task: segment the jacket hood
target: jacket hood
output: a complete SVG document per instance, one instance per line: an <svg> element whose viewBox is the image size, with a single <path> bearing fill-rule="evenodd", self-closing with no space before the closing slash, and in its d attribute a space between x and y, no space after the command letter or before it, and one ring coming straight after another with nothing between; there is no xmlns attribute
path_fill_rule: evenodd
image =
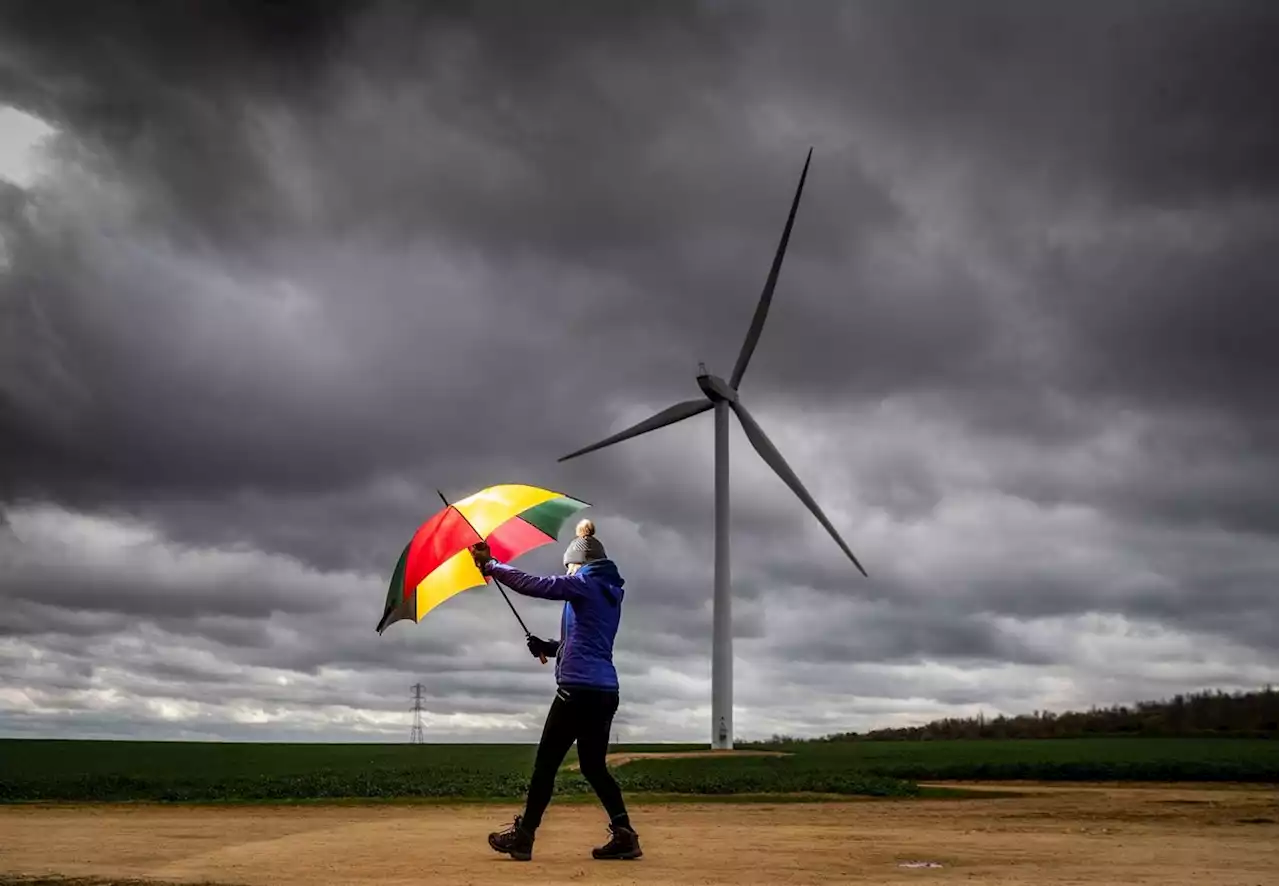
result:
<svg viewBox="0 0 1280 886"><path fill-rule="evenodd" d="M621 597L617 592L621 590L625 583L625 579L621 575L615 563L610 559L597 559L584 564L578 571L578 575L595 581L604 586L609 597L615 602Z"/></svg>

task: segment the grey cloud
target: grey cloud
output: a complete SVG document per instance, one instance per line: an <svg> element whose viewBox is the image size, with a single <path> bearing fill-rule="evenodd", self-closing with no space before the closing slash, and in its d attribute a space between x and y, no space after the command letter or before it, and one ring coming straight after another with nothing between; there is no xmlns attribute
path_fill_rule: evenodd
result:
<svg viewBox="0 0 1280 886"><path fill-rule="evenodd" d="M993 662L1039 665L1049 664L1054 660L1043 651L1029 647L1016 636L978 616L958 611L956 607L937 607L923 614L917 609L903 605L856 613L844 620L823 612L820 618L829 624L813 626L825 632L797 635L775 648L789 662L881 662L886 663L919 662L923 657L951 662L959 666Z"/></svg>

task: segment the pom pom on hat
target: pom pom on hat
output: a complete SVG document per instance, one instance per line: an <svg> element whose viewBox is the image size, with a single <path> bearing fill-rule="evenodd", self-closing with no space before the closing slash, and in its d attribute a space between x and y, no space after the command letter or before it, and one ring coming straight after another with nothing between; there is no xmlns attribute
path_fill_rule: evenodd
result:
<svg viewBox="0 0 1280 886"><path fill-rule="evenodd" d="M607 555L604 546L595 535L596 527L590 519L584 519L578 523L575 532L576 538L568 545L563 558L563 564L567 567L573 564L584 564L595 560L606 559Z"/></svg>

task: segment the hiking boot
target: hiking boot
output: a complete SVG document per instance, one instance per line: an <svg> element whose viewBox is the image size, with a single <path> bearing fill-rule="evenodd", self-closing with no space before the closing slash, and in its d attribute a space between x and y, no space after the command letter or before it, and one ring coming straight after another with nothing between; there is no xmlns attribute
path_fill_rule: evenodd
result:
<svg viewBox="0 0 1280 886"><path fill-rule="evenodd" d="M508 854L513 859L523 861L531 860L534 840L534 835L522 826L522 817L517 815L512 825L503 831L490 833L488 837L489 844L496 852Z"/></svg>
<svg viewBox="0 0 1280 886"><path fill-rule="evenodd" d="M611 837L608 843L601 847L594 848L592 853L594 859L637 859L641 857L642 853L638 837L635 831L621 826L610 824Z"/></svg>

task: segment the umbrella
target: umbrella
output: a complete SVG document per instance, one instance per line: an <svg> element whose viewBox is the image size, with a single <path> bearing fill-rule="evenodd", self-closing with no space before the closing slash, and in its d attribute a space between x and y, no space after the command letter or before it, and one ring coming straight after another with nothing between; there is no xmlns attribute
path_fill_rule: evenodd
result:
<svg viewBox="0 0 1280 886"><path fill-rule="evenodd" d="M590 504L558 492L528 485L506 484L489 487L445 507L421 525L403 550L390 581L383 614L376 630L380 634L392 623L402 620L420 621L425 614L459 592L487 584L468 550L475 543L487 541L495 558L508 562L535 548L555 541L565 522Z"/></svg>

